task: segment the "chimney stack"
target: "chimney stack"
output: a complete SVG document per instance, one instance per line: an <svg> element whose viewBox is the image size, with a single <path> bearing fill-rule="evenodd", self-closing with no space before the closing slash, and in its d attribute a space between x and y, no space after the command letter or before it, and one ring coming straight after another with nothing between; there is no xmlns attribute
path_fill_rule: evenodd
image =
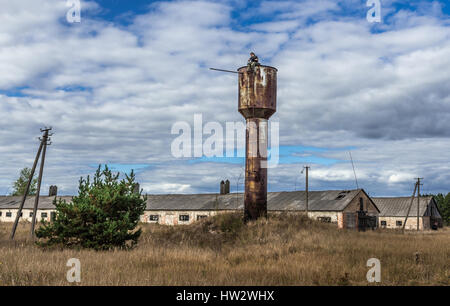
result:
<svg viewBox="0 0 450 306"><path fill-rule="evenodd" d="M57 196L57 186L55 185L51 185L49 188L49 196Z"/></svg>
<svg viewBox="0 0 450 306"><path fill-rule="evenodd" d="M228 179L225 181L222 180L220 183L220 195L222 195L229 194L230 192L230 183Z"/></svg>
<svg viewBox="0 0 450 306"><path fill-rule="evenodd" d="M225 181L225 194L229 194L230 192L230 183L228 179Z"/></svg>
<svg viewBox="0 0 450 306"><path fill-rule="evenodd" d="M225 184L223 180L220 182L220 195L226 194L225 193Z"/></svg>

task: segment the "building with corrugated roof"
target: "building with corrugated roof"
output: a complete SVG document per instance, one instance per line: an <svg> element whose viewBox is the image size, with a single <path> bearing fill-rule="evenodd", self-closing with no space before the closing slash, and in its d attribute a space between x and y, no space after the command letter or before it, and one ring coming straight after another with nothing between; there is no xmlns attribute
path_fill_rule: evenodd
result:
<svg viewBox="0 0 450 306"><path fill-rule="evenodd" d="M413 199L413 203L411 204L411 197L373 197L372 199L380 210L379 219L379 226L382 228L402 228L407 215L409 216L406 222L405 228L414 230L417 229L417 212L419 207L419 230L430 229L434 226L442 227L443 223L442 217L439 211L437 204L432 196L425 196L420 198L419 205L418 204L417 197ZM410 210L408 215L408 209L411 206Z"/></svg>
<svg viewBox="0 0 450 306"><path fill-rule="evenodd" d="M165 224L188 224L200 219L220 213L238 211L242 211L244 204L243 193L228 194L188 194L148 195L147 207L141 221ZM363 208L369 215L377 217L380 211L362 188L355 190L342 190L310 191L308 194L308 217L327 222L335 223L340 228L357 228L357 211L359 210L361 199L363 203ZM306 191L294 191L290 192L268 192L268 212L277 212L304 213L306 209Z"/></svg>
<svg viewBox="0 0 450 306"><path fill-rule="evenodd" d="M182 194L148 195L146 209L141 218L142 222L156 223L170 225L189 224L203 218L221 213L242 211L244 206L243 193L225 194ZM340 228L357 228L358 222L358 212L361 208L370 216L378 218L379 210L372 200L362 188L355 190L343 190L309 191L308 196L308 217L326 222L334 223ZM268 211L277 212L304 213L306 209L306 191L294 191L292 192L268 192ZM22 197L4 196L0 198L0 222L14 222ZM57 197L53 196L39 196L39 208L37 216L38 221L45 220L50 221L55 210L53 202L56 197L71 202L72 196ZM34 197L30 197L26 200L22 214L22 220L31 221L34 202Z"/></svg>
<svg viewBox="0 0 450 306"><path fill-rule="evenodd" d="M0 196L0 222L14 222L23 196ZM55 207L53 203L55 196L39 196L39 202L36 220L39 221L45 220L50 221L53 216L55 211ZM33 211L34 206L35 196L31 196L26 198L22 212L21 221L32 221ZM72 200L72 196L64 196L60 197L57 197L65 200L69 202Z"/></svg>

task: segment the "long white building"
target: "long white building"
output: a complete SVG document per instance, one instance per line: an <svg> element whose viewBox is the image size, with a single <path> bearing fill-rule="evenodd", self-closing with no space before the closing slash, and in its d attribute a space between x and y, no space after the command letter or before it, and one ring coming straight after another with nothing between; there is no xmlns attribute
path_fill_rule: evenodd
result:
<svg viewBox="0 0 450 306"><path fill-rule="evenodd" d="M387 228L401 228L406 216L407 208L406 203L410 202L407 197L391 198L370 198L363 189L343 190L310 191L308 201L308 217L315 219L336 224L338 228L358 228L358 213L361 209L376 222L376 227ZM242 193L226 194L183 194L147 195L147 203L145 211L141 218L141 222L171 225L190 224L203 218L221 213L242 211L244 203ZM268 192L268 212L278 212L304 213L306 208L306 193L302 191L295 191L291 192ZM442 227L442 218L435 202L431 197L423 197L420 201L420 229L429 229L436 221ZM0 196L0 222L13 222L16 218L22 197L14 196ZM55 207L53 203L55 199L62 199L71 202L73 196L40 196L37 214L37 220L51 221L55 214ZM35 197L28 197L25 203L21 218L22 221L31 221ZM410 212L406 229L416 229L417 221L417 209L413 207Z"/></svg>

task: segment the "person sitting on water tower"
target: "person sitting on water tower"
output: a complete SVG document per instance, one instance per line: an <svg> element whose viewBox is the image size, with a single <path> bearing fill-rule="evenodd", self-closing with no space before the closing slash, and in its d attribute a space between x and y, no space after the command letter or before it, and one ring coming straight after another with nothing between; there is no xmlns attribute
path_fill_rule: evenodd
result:
<svg viewBox="0 0 450 306"><path fill-rule="evenodd" d="M247 70L248 72L253 71L254 71L255 67L260 65L258 57L256 56L254 52L251 52L250 54L250 58L248 59Z"/></svg>

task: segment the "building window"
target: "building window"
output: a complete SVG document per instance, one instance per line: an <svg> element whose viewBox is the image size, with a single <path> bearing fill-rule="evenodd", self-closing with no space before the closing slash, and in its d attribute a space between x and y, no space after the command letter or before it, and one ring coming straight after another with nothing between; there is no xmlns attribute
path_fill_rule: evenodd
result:
<svg viewBox="0 0 450 306"><path fill-rule="evenodd" d="M207 218L207 215L197 215L197 221L202 219Z"/></svg>
<svg viewBox="0 0 450 306"><path fill-rule="evenodd" d="M385 221L381 221L381 225L382 227L386 227L387 226L387 222Z"/></svg>
<svg viewBox="0 0 450 306"><path fill-rule="evenodd" d="M47 213L41 213L41 218L47 218Z"/></svg>
<svg viewBox="0 0 450 306"><path fill-rule="evenodd" d="M159 221L159 215L150 215L149 217L149 221L157 221L155 222Z"/></svg>
<svg viewBox="0 0 450 306"><path fill-rule="evenodd" d="M322 222L329 223L331 222L331 217L318 217L317 219Z"/></svg>
<svg viewBox="0 0 450 306"><path fill-rule="evenodd" d="M56 219L56 212L52 212L50 213L51 221L55 221Z"/></svg>
<svg viewBox="0 0 450 306"><path fill-rule="evenodd" d="M0 218L2 216L2 212L0 212Z"/></svg>
<svg viewBox="0 0 450 306"><path fill-rule="evenodd" d="M33 212L30 212L29 215L29 217L33 217Z"/></svg>
<svg viewBox="0 0 450 306"><path fill-rule="evenodd" d="M23 212L21 212L20 215L20 217L23 217Z"/></svg>
<svg viewBox="0 0 450 306"><path fill-rule="evenodd" d="M12 213L10 212L6 212L6 217L12 217Z"/></svg>
<svg viewBox="0 0 450 306"><path fill-rule="evenodd" d="M402 221L396 221L396 226L402 226Z"/></svg>
<svg viewBox="0 0 450 306"><path fill-rule="evenodd" d="M179 217L179 221L189 221L189 215L180 215Z"/></svg>

